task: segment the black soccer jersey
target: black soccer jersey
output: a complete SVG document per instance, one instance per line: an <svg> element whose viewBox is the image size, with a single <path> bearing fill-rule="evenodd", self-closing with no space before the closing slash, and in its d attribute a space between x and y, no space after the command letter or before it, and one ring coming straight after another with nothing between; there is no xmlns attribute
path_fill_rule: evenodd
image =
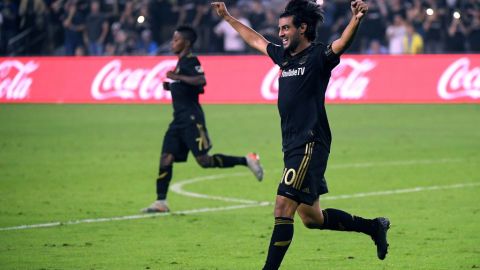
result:
<svg viewBox="0 0 480 270"><path fill-rule="evenodd" d="M174 119L171 125L182 127L187 125L192 122L192 120L198 123L204 123L204 114L199 102L199 95L204 92L203 86L194 86L181 81L175 81L170 84L170 89L172 97L172 101L174 112ZM204 73L200 63L197 57L191 54L189 54L180 58L175 69L175 73L188 76L193 76L204 75Z"/></svg>
<svg viewBox="0 0 480 270"><path fill-rule="evenodd" d="M339 57L333 53L330 46L311 43L313 44L293 57L281 46L270 43L267 48L268 55L276 64L280 66L279 83L278 109L281 117L282 143L284 152L313 141L320 142L329 152L331 141L331 133L325 108L325 94L331 74L331 70L339 63Z"/></svg>

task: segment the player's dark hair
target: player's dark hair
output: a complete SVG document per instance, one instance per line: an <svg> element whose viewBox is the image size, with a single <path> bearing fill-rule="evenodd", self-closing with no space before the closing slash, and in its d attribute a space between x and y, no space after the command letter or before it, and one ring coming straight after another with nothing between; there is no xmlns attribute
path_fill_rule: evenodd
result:
<svg viewBox="0 0 480 270"><path fill-rule="evenodd" d="M290 0L286 7L284 11L280 16L280 18L293 16L293 23L295 27L299 28L303 22L308 26L305 33L306 38L310 41L314 41L316 37L316 27L319 21L323 23L323 11L321 7L313 0Z"/></svg>
<svg viewBox="0 0 480 270"><path fill-rule="evenodd" d="M195 30L190 26L184 25L177 27L176 30L178 32L182 35L182 37L190 42L191 47L193 47L194 44L197 39L197 34Z"/></svg>

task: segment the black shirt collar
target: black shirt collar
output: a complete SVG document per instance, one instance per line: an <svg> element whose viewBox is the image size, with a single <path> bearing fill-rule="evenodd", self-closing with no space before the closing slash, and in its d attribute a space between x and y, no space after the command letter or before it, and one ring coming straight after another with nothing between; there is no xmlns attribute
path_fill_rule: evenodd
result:
<svg viewBox="0 0 480 270"><path fill-rule="evenodd" d="M289 59L294 59L302 56L309 52L316 44L313 42L311 42L311 44L303 50L295 55L293 56L291 55L289 50L285 50L284 52L284 56L285 58L291 60Z"/></svg>

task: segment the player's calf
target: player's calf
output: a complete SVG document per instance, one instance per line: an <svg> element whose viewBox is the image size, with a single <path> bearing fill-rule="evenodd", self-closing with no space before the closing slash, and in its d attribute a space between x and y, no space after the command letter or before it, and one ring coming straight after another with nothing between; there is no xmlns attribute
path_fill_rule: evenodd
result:
<svg viewBox="0 0 480 270"><path fill-rule="evenodd" d="M377 255L379 259L384 260L388 251L387 232L390 227L390 222L387 218L381 217L373 219L367 219L347 213L341 210L335 209L326 209L322 211L323 213L324 221L318 229L324 229L340 231L351 231L364 233L370 236L374 242L377 248ZM316 228L313 224L312 228Z"/></svg>
<svg viewBox="0 0 480 270"><path fill-rule="evenodd" d="M203 168L230 168L239 165L247 166L247 162L245 157L227 156L228 155L219 154L215 154L212 156L207 155L197 156L196 159L197 163Z"/></svg>
<svg viewBox="0 0 480 270"><path fill-rule="evenodd" d="M269 246L267 258L263 270L277 270L280 266L287 251L293 238L294 230L294 220L290 217L275 217L275 225L272 233L271 240Z"/></svg>

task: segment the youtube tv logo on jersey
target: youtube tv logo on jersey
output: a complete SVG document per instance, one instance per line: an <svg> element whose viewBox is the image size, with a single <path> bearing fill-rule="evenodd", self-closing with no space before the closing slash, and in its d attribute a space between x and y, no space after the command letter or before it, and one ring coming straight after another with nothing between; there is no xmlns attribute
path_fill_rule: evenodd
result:
<svg viewBox="0 0 480 270"><path fill-rule="evenodd" d="M174 69L177 61L174 57L22 57L20 58L0 58L0 103L170 103L171 99L170 91L163 89L162 82L167 81L166 72ZM341 63L334 69L325 95L327 103L480 103L480 55L438 55L388 56L346 55L341 57ZM204 93L201 97L203 103L249 104L260 103L276 103L278 92L278 78L283 72L266 57L262 56L199 56L208 81ZM284 74L291 74L284 70Z"/></svg>

